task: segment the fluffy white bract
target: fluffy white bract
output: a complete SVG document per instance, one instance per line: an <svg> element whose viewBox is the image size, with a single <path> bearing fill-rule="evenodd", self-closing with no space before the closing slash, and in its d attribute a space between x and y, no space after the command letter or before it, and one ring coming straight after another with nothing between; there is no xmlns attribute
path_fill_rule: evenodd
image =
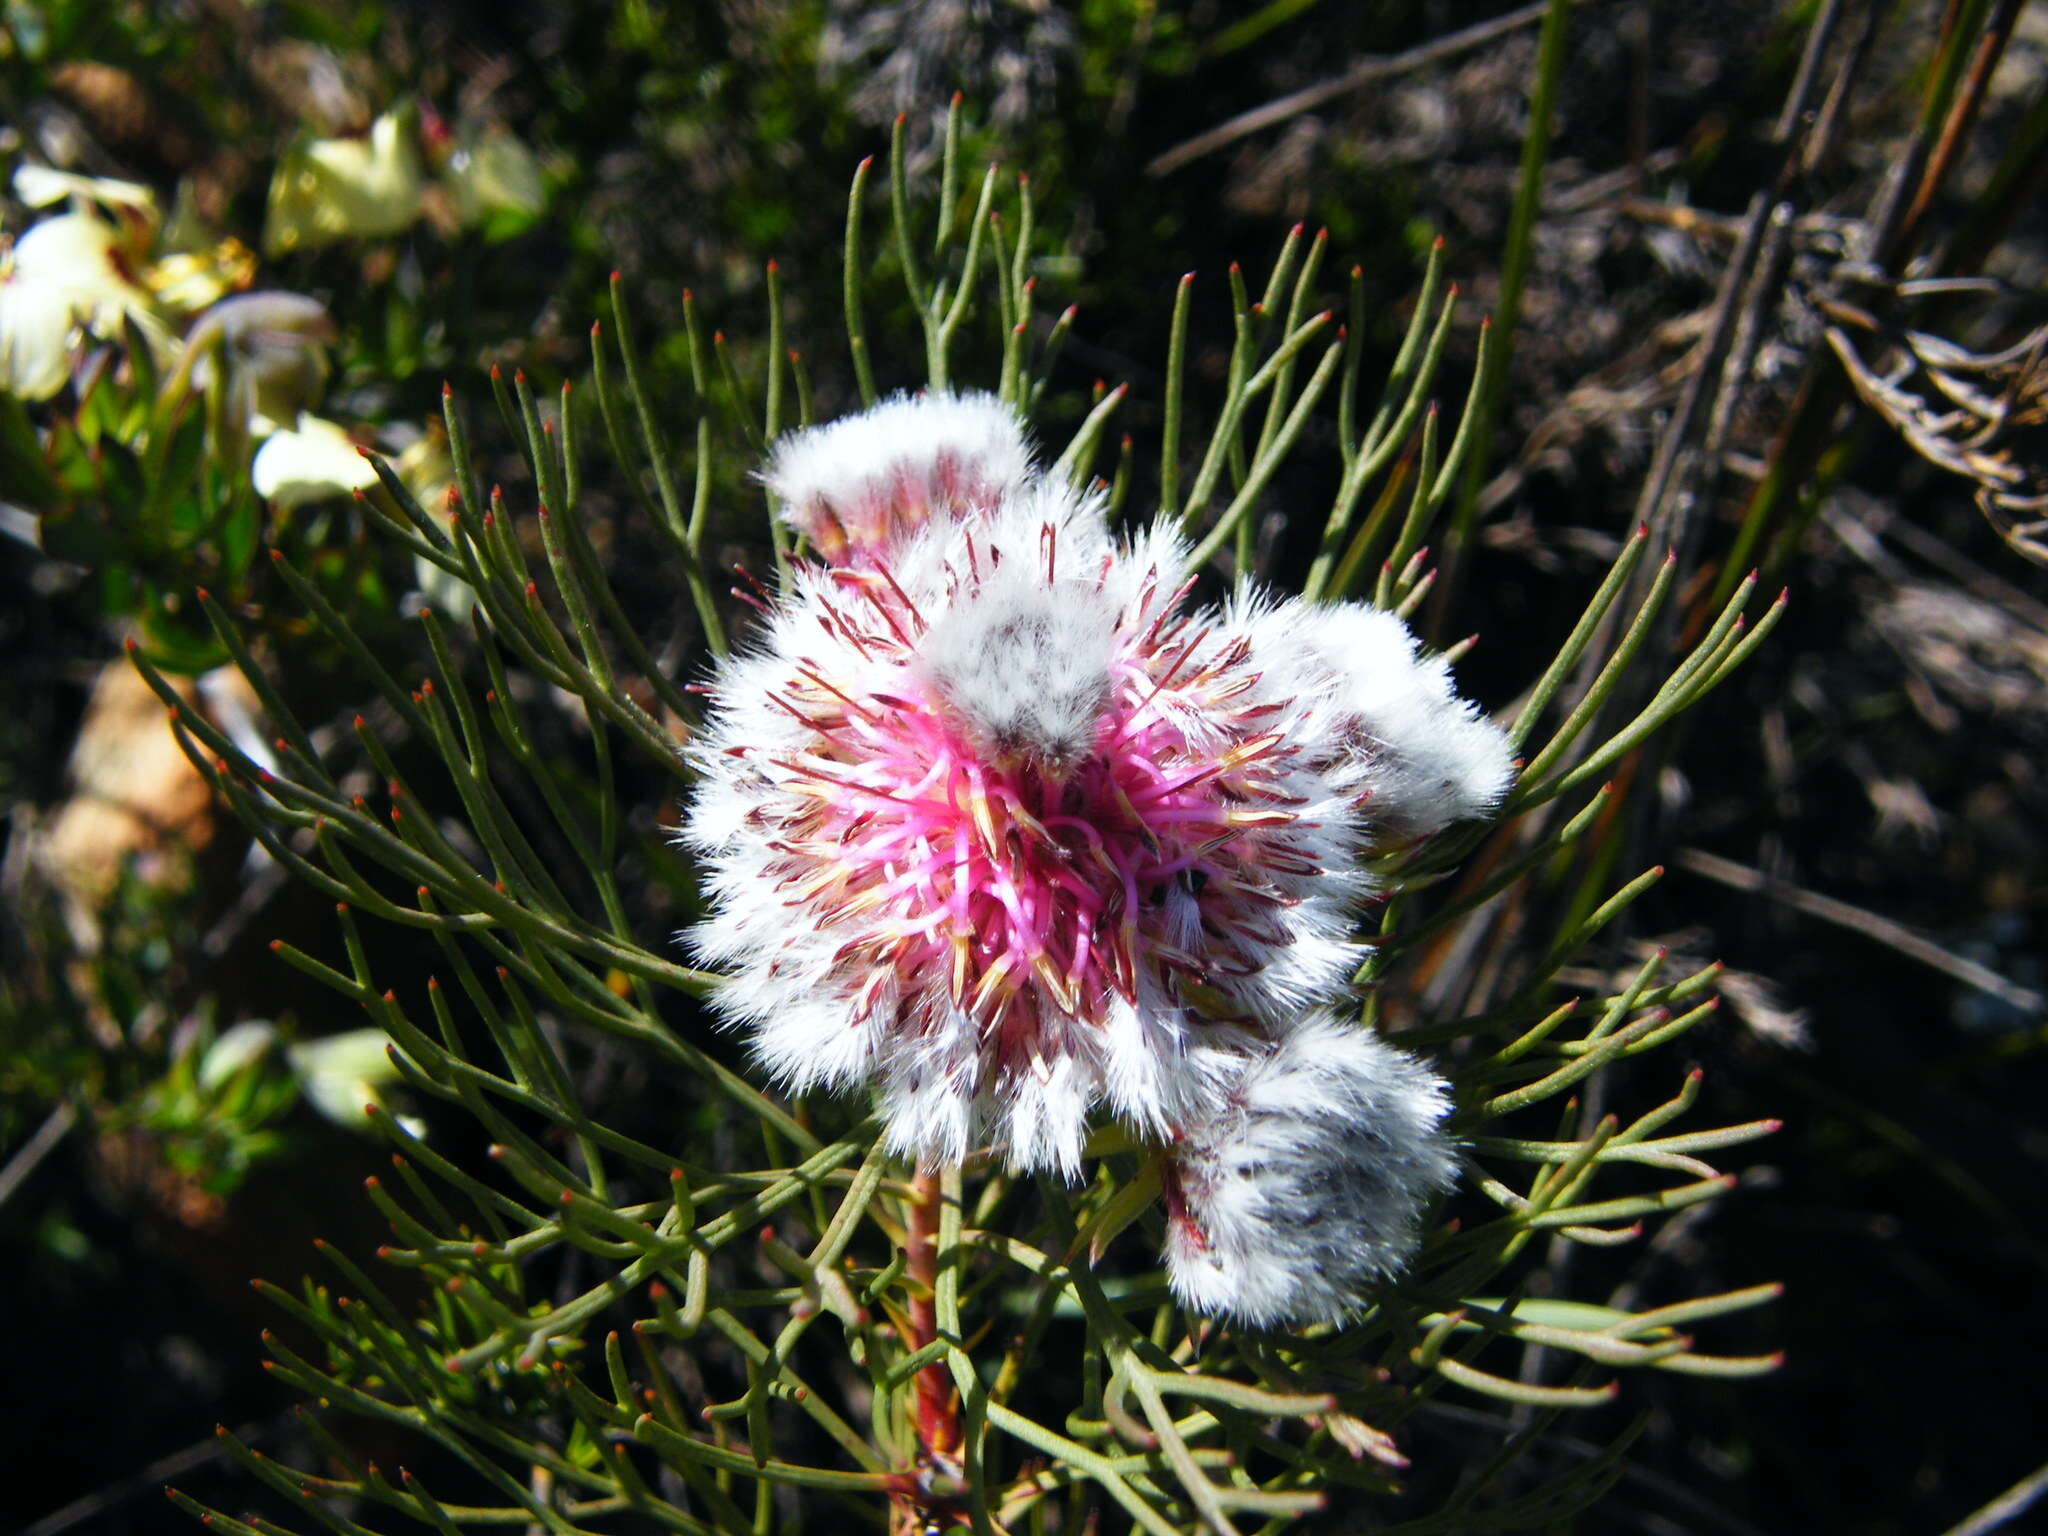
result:
<svg viewBox="0 0 2048 1536"><path fill-rule="evenodd" d="M870 562L932 519L988 512L1028 485L1032 461L1019 418L995 396L942 394L899 395L861 414L783 438L775 448L763 478L780 505L782 518L806 537L820 557L833 564Z"/></svg>
<svg viewBox="0 0 2048 1536"><path fill-rule="evenodd" d="M904 399L794 438L777 452L768 480L792 508L823 509L807 530L831 563L796 567L791 589L747 648L719 666L712 709L690 755L701 779L684 831L704 869L709 916L687 936L699 959L728 976L716 1005L788 1089L875 1087L892 1147L932 1166L990 1144L1012 1167L1077 1174L1091 1115L1104 1108L1156 1143L1217 1120L1227 1087L1345 986L1362 953L1352 938L1374 853L1494 805L1509 775L1508 749L1394 617L1363 608L1243 601L1222 612L1186 607L1185 545L1164 526L1121 542L1108 531L1100 502L1033 475L1014 417L991 399Z"/></svg>
<svg viewBox="0 0 2048 1536"><path fill-rule="evenodd" d="M1458 820L1481 818L1496 809L1514 780L1514 762L1506 736L1471 703L1458 697L1448 666L1440 657L1419 655L1419 640L1397 615L1359 603L1319 605L1254 598L1241 601L1233 617L1249 632L1265 666L1268 685L1315 703L1338 754L1361 765L1360 791L1369 798L1366 814L1389 842L1427 836Z"/></svg>
<svg viewBox="0 0 2048 1536"><path fill-rule="evenodd" d="M1426 1206L1453 1183L1457 1158L1439 1126L1449 1106L1445 1085L1425 1065L1355 1025L1317 1014L1261 1054L1235 1057L1222 1105L1210 1119L1190 1125L1168 1157L1168 1273L1174 1292L1191 1308L1257 1326L1338 1321L1358 1308L1372 1283L1398 1272L1417 1247L1417 1224Z"/></svg>

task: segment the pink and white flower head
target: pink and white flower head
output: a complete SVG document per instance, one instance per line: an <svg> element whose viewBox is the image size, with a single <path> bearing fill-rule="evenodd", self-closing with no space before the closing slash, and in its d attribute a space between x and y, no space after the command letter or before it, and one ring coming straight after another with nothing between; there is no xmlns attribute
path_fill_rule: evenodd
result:
<svg viewBox="0 0 2048 1536"><path fill-rule="evenodd" d="M729 976L716 1003L788 1088L876 1086L892 1147L929 1164L956 1161L990 1140L1013 1167L1077 1173L1091 1114L1099 1107L1160 1142L1215 1113L1238 1051L1285 1038L1313 1005L1341 991L1362 953L1351 936L1372 852L1493 806L1510 773L1506 740L1453 695L1441 664L1419 660L1405 626L1372 610L1242 602L1225 612L1185 609L1184 545L1164 527L1120 544L1107 529L1100 502L1034 476L1006 438L983 465L993 401L949 401L937 414L903 400L795 439L770 478L800 464L812 503L843 509L822 443L844 454L846 485L938 483L1000 485L1000 495L861 523L884 531L835 564L802 566L750 650L721 664L714 708L691 755L702 778L684 834L703 858L710 914L689 936L700 958Z"/></svg>
<svg viewBox="0 0 2048 1536"><path fill-rule="evenodd" d="M1413 1254L1423 1209L1453 1183L1457 1158L1439 1126L1449 1106L1445 1085L1422 1063L1355 1025L1318 1013L1260 1053L1236 1056L1217 1112L1189 1126L1167 1157L1167 1258L1170 1283L1184 1305L1255 1326L1339 1321L1359 1307L1371 1283L1395 1274Z"/></svg>
<svg viewBox="0 0 2048 1536"><path fill-rule="evenodd" d="M930 520L985 514L1024 488L1031 474L1030 453L1017 415L991 395L898 395L864 413L782 438L762 476L779 504L781 516L831 565L870 563Z"/></svg>

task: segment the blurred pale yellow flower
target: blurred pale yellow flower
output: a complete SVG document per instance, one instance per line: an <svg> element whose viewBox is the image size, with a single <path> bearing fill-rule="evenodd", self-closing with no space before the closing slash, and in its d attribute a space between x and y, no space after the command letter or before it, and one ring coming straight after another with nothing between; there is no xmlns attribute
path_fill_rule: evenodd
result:
<svg viewBox="0 0 2048 1536"><path fill-rule="evenodd" d="M185 339L194 387L209 388L216 364L226 366L232 420L252 437L259 438L296 423L302 411L318 402L329 371L323 344L333 341L336 331L324 307L316 299L284 291L258 291L225 298L202 314Z"/></svg>
<svg viewBox="0 0 2048 1536"><path fill-rule="evenodd" d="M134 280L135 268L115 226L91 212L79 211L48 218L24 233L0 267L0 389L23 399L40 400L56 394L68 379L79 330L106 336L118 334L124 316L131 318L155 348L167 347L170 335L155 312L151 295Z"/></svg>
<svg viewBox="0 0 2048 1536"><path fill-rule="evenodd" d="M258 261L254 252L238 240L229 237L208 248L174 252L153 263L143 277L162 309L177 315L193 314L246 287L254 278Z"/></svg>
<svg viewBox="0 0 2048 1536"><path fill-rule="evenodd" d="M412 111L402 106L377 117L366 136L308 141L288 153L280 163L270 185L262 247L266 257L319 247L347 238L374 238L395 234L409 227L418 215L423 181Z"/></svg>
<svg viewBox="0 0 2048 1536"><path fill-rule="evenodd" d="M201 1056L196 1076L200 1089L217 1093L239 1074L282 1044L283 1057L307 1105L337 1125L356 1130L367 1129L371 1121L366 1106L387 1110L384 1088L401 1080L399 1071L389 1058L387 1034L375 1027L346 1031L309 1040L284 1043L274 1025L264 1020L242 1020L222 1033ZM398 1122L415 1136L425 1136L425 1123L409 1116L397 1116Z"/></svg>
<svg viewBox="0 0 2048 1536"><path fill-rule="evenodd" d="M474 226L523 228L545 211L546 191L537 159L518 138L498 124L467 132L449 157L443 173L449 187L459 221L465 228Z"/></svg>
<svg viewBox="0 0 2048 1536"><path fill-rule="evenodd" d="M421 435L392 461L393 470L418 503L429 511L441 510L455 482L455 467L448 447L446 434L439 422L430 419ZM414 578L421 594L446 614L465 624L478 598L468 584L430 560L415 556L413 563Z"/></svg>
<svg viewBox="0 0 2048 1536"><path fill-rule="evenodd" d="M303 1098L317 1111L340 1126L363 1129L370 1123L366 1106L386 1107L382 1090L401 1076L388 1055L389 1039L381 1029L365 1028L293 1043L285 1051ZM425 1137L426 1125L411 1116L397 1116L398 1122L416 1137Z"/></svg>

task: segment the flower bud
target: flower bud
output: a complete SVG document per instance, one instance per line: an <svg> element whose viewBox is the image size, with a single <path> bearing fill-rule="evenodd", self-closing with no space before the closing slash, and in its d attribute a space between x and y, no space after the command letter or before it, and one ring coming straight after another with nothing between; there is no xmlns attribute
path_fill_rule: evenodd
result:
<svg viewBox="0 0 2048 1536"><path fill-rule="evenodd" d="M1190 1308L1257 1326L1337 1321L1361 1306L1372 1284L1397 1273L1417 1247L1419 1219L1430 1202L1455 1180L1456 1156L1439 1126L1449 1106L1446 1085L1423 1064L1362 1028L1321 1013L1305 1021L1269 1049L1241 1057L1217 1113L1186 1128L1167 1161L1167 1267L1174 1292Z"/></svg>

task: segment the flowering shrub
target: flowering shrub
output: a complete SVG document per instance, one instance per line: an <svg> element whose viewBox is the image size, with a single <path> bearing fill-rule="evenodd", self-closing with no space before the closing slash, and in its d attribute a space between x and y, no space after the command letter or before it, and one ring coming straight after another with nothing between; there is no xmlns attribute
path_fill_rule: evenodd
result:
<svg viewBox="0 0 2048 1536"><path fill-rule="evenodd" d="M332 1419L309 1420L332 1464L308 1471L230 1445L256 1476L348 1531L381 1519L754 1532L813 1504L898 1530L1086 1529L1106 1511L1146 1532L1223 1531L1398 1494L1403 1426L1446 1390L1548 1411L1606 1403L1616 1367L1741 1376L1775 1362L1701 1353L1685 1327L1768 1299L1772 1286L1635 1308L1518 1294L1518 1260L1536 1236L1607 1246L1728 1186L1702 1154L1765 1134L1771 1123L1671 1132L1700 1083L1627 1117L1583 1114L1574 1087L1676 1039L1710 1012L1713 969L1668 978L1657 953L1616 988L1560 1001L1557 973L1657 872L1492 958L1514 981L1483 1013L1415 1018L1393 1046L1375 1030L1419 954L1582 835L1614 798L1603 776L1749 656L1778 612L1747 628L1745 583L1661 676L1644 642L1674 583L1637 534L1507 724L1482 718L1406 625L1430 587L1424 542L1464 468L1465 431L1443 448L1430 403L1450 312L1432 266L1404 347L1370 416L1358 400L1359 334L1311 311L1324 245L1290 237L1258 305L1239 291L1237 344L1203 449L1186 456L1180 315L1160 451L1158 515L1126 519L1127 468L1104 488L1092 468L1121 391L1104 395L1049 463L1023 427L1071 317L1036 323L1028 195L989 172L967 221L949 143L929 272L898 138L891 173L892 261L924 326L927 395L878 400L863 321L867 166L856 176L848 223L847 331L864 412L810 428L808 379L772 347L755 412L727 350L685 329L698 418L692 452L670 445L615 282L613 324L593 334L591 386L546 409L522 375L496 391L533 472L535 515L475 488L466 420L450 396L448 503L430 510L381 462L360 506L402 552L468 593L471 638L421 607L422 673L403 680L281 551L271 563L295 604L356 654L383 706L353 731L382 803L294 718L225 607L199 599L268 711L275 750L260 762L140 660L198 766L274 859L339 903L341 966L280 942L280 957L360 1003L392 1039L392 1063L430 1113L489 1136L489 1160L376 1113L396 1155L368 1191L394 1232L375 1266L328 1248L345 1288L264 1286L304 1335L271 1340L275 1375L315 1399L428 1439L471 1477L459 1491L379 1470ZM582 454L598 421L689 596L710 682L685 682L626 621L584 516ZM1251 517L1333 392L1339 483L1302 596L1266 596L1248 580ZM633 837L620 779L637 755L688 798L683 827L703 905L686 967L625 900L626 876L674 855ZM716 603L706 520L721 464L766 465L774 578L743 627ZM1429 1511L1408 1529L1529 1529L1597 1492L1619 1447L1503 1503ZM578 1090L592 1052L637 1062L666 1106L652 1140ZM365 918L429 934L444 962L426 986L392 987ZM996 320L990 395L960 392L954 354L972 316ZM697 998L738 1028L778 1093L698 1022ZM1565 1377L1496 1362L1535 1347L1576 1364ZM562 700L577 712L575 745L549 722Z"/></svg>

